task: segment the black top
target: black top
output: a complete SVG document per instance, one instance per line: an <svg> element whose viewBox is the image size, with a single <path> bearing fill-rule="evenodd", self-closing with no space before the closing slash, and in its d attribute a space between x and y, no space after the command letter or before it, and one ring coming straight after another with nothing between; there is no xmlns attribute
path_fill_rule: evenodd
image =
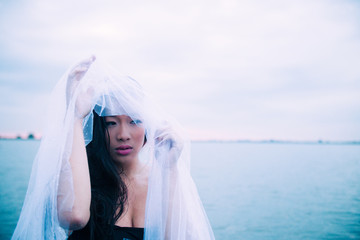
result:
<svg viewBox="0 0 360 240"><path fill-rule="evenodd" d="M114 240L142 240L144 235L144 228L126 227L120 227L115 225L114 227L113 225L114 235ZM80 230L75 231L69 236L68 240L83 240L90 239L90 234L89 229L86 225L86 227Z"/></svg>
<svg viewBox="0 0 360 240"><path fill-rule="evenodd" d="M144 228L126 227L120 227L115 225L114 228L114 239L118 240L142 240L144 236Z"/></svg>

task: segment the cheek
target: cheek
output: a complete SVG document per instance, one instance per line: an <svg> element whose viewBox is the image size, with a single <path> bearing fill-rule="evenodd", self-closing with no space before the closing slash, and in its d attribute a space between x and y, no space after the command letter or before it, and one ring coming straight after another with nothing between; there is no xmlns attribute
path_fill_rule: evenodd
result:
<svg viewBox="0 0 360 240"><path fill-rule="evenodd" d="M144 143L145 133L144 129L143 128L139 128L135 133L134 131L134 139L136 139L137 146L138 145L142 147Z"/></svg>
<svg viewBox="0 0 360 240"><path fill-rule="evenodd" d="M115 143L116 143L116 139L113 138L115 138L114 133L115 132L108 129L105 133L105 138L107 146L108 147L112 147L111 145Z"/></svg>

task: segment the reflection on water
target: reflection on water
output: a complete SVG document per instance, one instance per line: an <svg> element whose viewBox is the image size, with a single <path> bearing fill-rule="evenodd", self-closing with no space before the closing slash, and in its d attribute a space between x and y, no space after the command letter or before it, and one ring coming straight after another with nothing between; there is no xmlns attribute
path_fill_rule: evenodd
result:
<svg viewBox="0 0 360 240"><path fill-rule="evenodd" d="M321 145L279 144L229 143L197 143L192 144L192 173L217 239L360 239L360 145ZM33 160L39 145L38 141L0 140L0 179L0 239L9 239L16 224L25 194Z"/></svg>

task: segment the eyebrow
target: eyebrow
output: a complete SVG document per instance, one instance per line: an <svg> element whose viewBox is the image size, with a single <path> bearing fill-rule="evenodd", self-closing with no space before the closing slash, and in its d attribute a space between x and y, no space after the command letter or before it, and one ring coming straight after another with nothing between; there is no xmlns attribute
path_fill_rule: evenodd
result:
<svg viewBox="0 0 360 240"><path fill-rule="evenodd" d="M124 116L128 119L134 119L127 115L115 115L113 116L105 116L106 119L106 117L119 119L118 116Z"/></svg>

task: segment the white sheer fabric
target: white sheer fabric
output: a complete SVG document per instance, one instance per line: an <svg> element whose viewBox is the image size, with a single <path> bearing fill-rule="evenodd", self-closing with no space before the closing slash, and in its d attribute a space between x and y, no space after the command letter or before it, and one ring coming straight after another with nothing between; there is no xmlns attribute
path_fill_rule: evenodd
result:
<svg viewBox="0 0 360 240"><path fill-rule="evenodd" d="M12 239L67 239L66 221L60 224L58 217L58 211L71 213L74 195L73 194L72 176L69 161L72 143L74 120L76 116L76 105L78 96L87 96L81 101L90 101L95 111L101 116L118 115L127 115L134 119L140 119L145 128L147 141L141 152L140 160L149 167L149 178L145 217L145 232L144 239L194 239L198 240L215 238L190 173L190 142L179 125L154 104L150 97L146 95L139 84L129 77L123 76L96 59L76 88L69 90L68 79L72 68L66 72L54 89L49 106L46 126L38 153L35 159L25 200L19 220ZM93 111L85 117L83 124L85 143L88 144L92 139Z"/></svg>

